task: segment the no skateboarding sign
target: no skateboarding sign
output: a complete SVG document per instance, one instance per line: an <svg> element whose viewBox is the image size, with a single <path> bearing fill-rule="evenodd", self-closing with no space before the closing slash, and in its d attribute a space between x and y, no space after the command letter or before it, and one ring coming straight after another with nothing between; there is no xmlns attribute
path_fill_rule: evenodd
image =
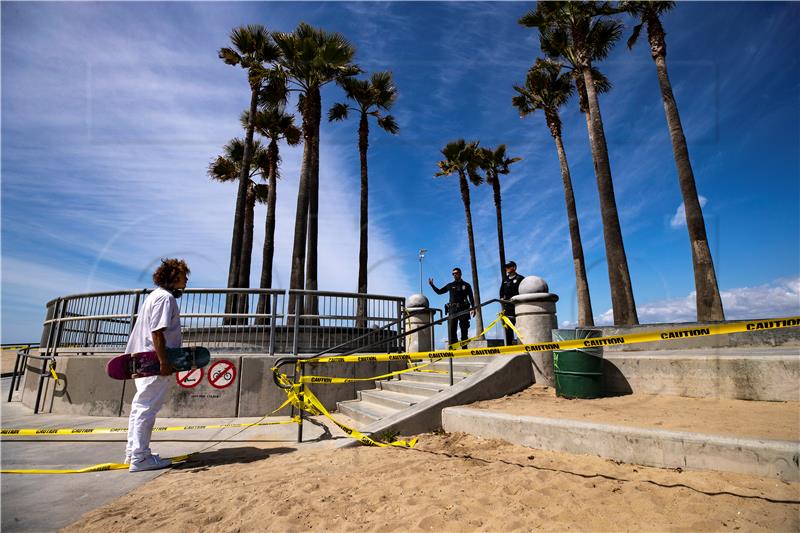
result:
<svg viewBox="0 0 800 533"><path fill-rule="evenodd" d="M208 381L211 386L217 389L223 389L228 387L234 382L236 375L236 370L233 362L226 360L218 360L211 365L208 374Z"/></svg>
<svg viewBox="0 0 800 533"><path fill-rule="evenodd" d="M175 374L176 380L179 385L184 388L194 388L202 381L204 370L201 366L201 368L194 369L186 371L180 371Z"/></svg>

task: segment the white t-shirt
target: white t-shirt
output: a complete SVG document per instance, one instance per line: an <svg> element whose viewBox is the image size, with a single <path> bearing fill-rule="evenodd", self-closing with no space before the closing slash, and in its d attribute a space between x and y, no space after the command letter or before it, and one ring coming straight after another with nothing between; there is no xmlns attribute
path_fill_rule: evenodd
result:
<svg viewBox="0 0 800 533"><path fill-rule="evenodd" d="M155 350L151 332L165 328L164 335L167 348L179 348L181 344L180 310L175 297L169 292L161 288L157 288L147 296L139 311L138 317L129 338L125 353L135 353L151 351Z"/></svg>

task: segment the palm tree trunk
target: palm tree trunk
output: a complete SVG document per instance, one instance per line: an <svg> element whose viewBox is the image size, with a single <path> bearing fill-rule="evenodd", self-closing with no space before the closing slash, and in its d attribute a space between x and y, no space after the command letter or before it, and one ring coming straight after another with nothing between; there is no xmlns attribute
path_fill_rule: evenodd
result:
<svg viewBox="0 0 800 533"><path fill-rule="evenodd" d="M361 173L360 195L359 246L359 263L357 293L366 294L368 289L367 269L368 265L368 171L367 161L368 141L368 124L367 115L362 112L359 127L359 149ZM367 299L359 298L357 306L357 315L360 319L357 323L357 327L366 327L367 305Z"/></svg>
<svg viewBox="0 0 800 533"><path fill-rule="evenodd" d="M318 87L309 91L308 102L310 107L311 129L313 133L312 144L312 157L308 187L308 209L308 234L305 289L314 291L318 290L318 222L319 200L319 172L320 142L321 98L320 91ZM308 313L314 315L318 314L318 300L314 295L307 297L305 306Z"/></svg>
<svg viewBox="0 0 800 533"><path fill-rule="evenodd" d="M588 129L600 201L612 304L615 325L632 325L639 324L619 221L603 125L593 77L589 68L582 68L582 73L588 101L589 112Z"/></svg>
<svg viewBox="0 0 800 533"><path fill-rule="evenodd" d="M274 255L274 242L276 218L276 199L277 175L279 154L277 141L272 139L268 148L269 170L268 178L267 207L262 265L260 288L272 288L272 274ZM270 295L266 294L260 294L257 309L258 314L268 314L271 308ZM258 324L268 324L270 320L262 318L257 321Z"/></svg>
<svg viewBox="0 0 800 533"><path fill-rule="evenodd" d="M501 199L501 193L499 179L499 174L492 181L493 192L497 223L498 245L500 264L500 280L504 279L505 275L505 265L506 261L504 245Z"/></svg>
<svg viewBox="0 0 800 533"><path fill-rule="evenodd" d="M290 276L290 289L304 289L308 211L308 203L309 182L313 164L313 134L310 119L308 100L306 96L302 111L304 145L298 189L291 269ZM290 293L288 303L288 312L293 315L297 310L301 315L303 312L303 298L296 304L294 295ZM293 318L289 323L294 323Z"/></svg>
<svg viewBox="0 0 800 533"><path fill-rule="evenodd" d="M466 177L463 172L459 172L459 181L463 204L464 204L470 256L470 261L472 273L474 299L477 306L476 315L476 329L477 333L481 333L483 329L482 309L479 305L480 301L480 295L477 266L473 229L470 205L470 197L469 188Z"/></svg>
<svg viewBox="0 0 800 533"><path fill-rule="evenodd" d="M242 252L240 262L240 274L237 287L249 288L250 284L251 261L252 257L254 226L254 210L256 199L255 191L251 186L247 192L244 232L242 247ZM247 294L241 294L238 299L236 307L237 313L246 314L249 307ZM241 324L247 324L248 318L241 318L235 322Z"/></svg>
<svg viewBox="0 0 800 533"><path fill-rule="evenodd" d="M253 149L254 123L253 118L256 114L258 99L258 86L251 86L250 118L247 128L242 163L240 172L232 239L228 283L229 288L237 286L240 278L241 259L244 228L245 208L249 178L249 172ZM227 296L225 312L229 313L237 307L236 302L237 298L235 294ZM224 319L222 323L227 323L228 319Z"/></svg>
<svg viewBox="0 0 800 533"><path fill-rule="evenodd" d="M594 326L590 296L580 233L579 224L568 162L559 130L555 131L551 128L552 133L557 149L565 195L566 206L576 280L576 288L578 308L578 327Z"/></svg>
<svg viewBox="0 0 800 533"><path fill-rule="evenodd" d="M659 83L661 90L667 122L668 124L681 192L685 209L687 227L691 246L696 294L697 318L699 322L724 320L724 313L712 258L709 247L702 209L699 201L685 137L667 71L665 48L661 47L662 52L654 55Z"/></svg>

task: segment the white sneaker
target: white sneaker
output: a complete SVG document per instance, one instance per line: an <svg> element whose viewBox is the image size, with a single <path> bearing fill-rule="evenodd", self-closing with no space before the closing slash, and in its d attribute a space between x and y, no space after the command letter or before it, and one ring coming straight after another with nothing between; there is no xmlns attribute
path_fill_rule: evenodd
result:
<svg viewBox="0 0 800 533"><path fill-rule="evenodd" d="M170 459L161 459L157 454L152 454L140 460L132 460L128 471L133 472L155 470L161 469L169 467L172 463Z"/></svg>

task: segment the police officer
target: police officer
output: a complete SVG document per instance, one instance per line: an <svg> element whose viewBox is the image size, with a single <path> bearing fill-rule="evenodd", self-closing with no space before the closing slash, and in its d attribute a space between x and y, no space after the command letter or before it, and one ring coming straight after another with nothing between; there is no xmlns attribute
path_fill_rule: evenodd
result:
<svg viewBox="0 0 800 533"><path fill-rule="evenodd" d="M505 264L506 275L501 284L499 295L500 300L511 300L512 297L519 294L519 285L524 277L516 272L517 265L514 261L510 261ZM514 304L503 304L503 309L504 313L514 325L516 323L515 308ZM514 333L511 328L505 327L505 337L506 345L510 345L514 344Z"/></svg>
<svg viewBox="0 0 800 533"><path fill-rule="evenodd" d="M474 299L471 285L462 279L462 273L460 268L455 267L452 272L454 280L440 289L434 285L433 278L429 278L428 281L432 289L439 295L449 292L449 302L445 307L447 315L450 316L474 307ZM453 319L448 319L448 339L451 346L457 342L457 325L460 326L461 338L462 342L468 339L470 316L475 316L474 308L469 314L466 313Z"/></svg>

